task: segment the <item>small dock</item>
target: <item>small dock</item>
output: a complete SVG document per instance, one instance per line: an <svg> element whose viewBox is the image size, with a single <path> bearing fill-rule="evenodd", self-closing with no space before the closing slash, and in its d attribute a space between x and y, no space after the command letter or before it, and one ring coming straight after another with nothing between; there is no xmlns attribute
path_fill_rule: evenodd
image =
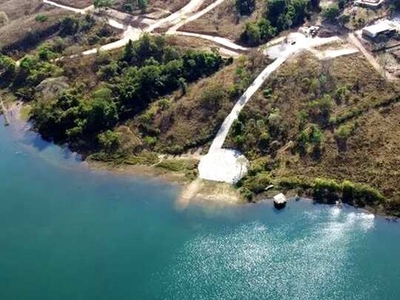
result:
<svg viewBox="0 0 400 300"><path fill-rule="evenodd" d="M282 193L275 195L273 199L274 203L274 207L279 210L284 208L285 207L286 207L287 200L286 196Z"/></svg>

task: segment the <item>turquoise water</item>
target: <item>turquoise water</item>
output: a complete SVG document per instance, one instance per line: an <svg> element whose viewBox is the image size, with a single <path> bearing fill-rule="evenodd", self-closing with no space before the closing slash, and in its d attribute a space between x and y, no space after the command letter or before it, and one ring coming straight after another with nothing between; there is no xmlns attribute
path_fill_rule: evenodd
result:
<svg viewBox="0 0 400 300"><path fill-rule="evenodd" d="M201 205L192 205L184 211L176 210L174 202L179 192L179 187L158 182L91 171L73 155L62 149L45 143L30 132L22 136L0 125L0 299L61 299L269 299L400 299L400 225L350 208L340 209L334 207L314 205L307 201L290 202L286 210L277 213L269 203L241 207L213 207Z"/></svg>

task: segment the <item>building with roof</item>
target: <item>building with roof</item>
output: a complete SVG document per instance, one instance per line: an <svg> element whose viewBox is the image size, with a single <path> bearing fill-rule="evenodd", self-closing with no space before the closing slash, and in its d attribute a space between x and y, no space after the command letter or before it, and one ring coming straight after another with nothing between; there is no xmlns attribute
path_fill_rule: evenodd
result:
<svg viewBox="0 0 400 300"><path fill-rule="evenodd" d="M387 20L384 20L373 25L365 27L362 30L362 35L373 39L379 36L380 35L388 35L393 33L397 31L397 27L395 23L391 21Z"/></svg>
<svg viewBox="0 0 400 300"><path fill-rule="evenodd" d="M381 6L385 0L356 0L354 4L362 7L371 8L377 8L381 7Z"/></svg>

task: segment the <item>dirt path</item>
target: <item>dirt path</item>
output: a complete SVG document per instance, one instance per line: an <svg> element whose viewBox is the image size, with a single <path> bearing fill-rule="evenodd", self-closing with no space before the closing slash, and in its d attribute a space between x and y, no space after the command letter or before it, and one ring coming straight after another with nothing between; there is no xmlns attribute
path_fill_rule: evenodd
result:
<svg viewBox="0 0 400 300"><path fill-rule="evenodd" d="M367 60L378 72L380 74L384 77L390 80L397 80L393 76L384 70L383 68L377 61L365 48L359 40L355 35L354 33L350 33L348 37L348 40L360 50Z"/></svg>
<svg viewBox="0 0 400 300"><path fill-rule="evenodd" d="M130 40L134 41L139 40L143 32L147 32L150 33L156 29L160 27L166 26L167 27L175 25L199 9L205 0L191 0L188 4L178 11L172 14L167 17L157 21L152 24L143 30L121 23L115 19L109 18L108 22L112 26L119 29L125 29L122 38L118 41L108 44L101 46L99 49L97 48L85 51L81 54L85 55L96 54L99 50L104 51L108 51L120 48L126 45ZM71 11L77 13L84 14L95 9L93 6L83 9L79 9L72 7L64 5L59 4L55 2L47 0L43 0L44 3L57 7Z"/></svg>
<svg viewBox="0 0 400 300"><path fill-rule="evenodd" d="M178 31L171 33L167 32L167 34L173 34L185 36L194 37L211 41L214 43L222 46L236 52L239 51L244 52L249 50L249 48L246 48L242 46L236 44L232 41L228 39L216 36L212 36L208 35L193 33L187 32Z"/></svg>
<svg viewBox="0 0 400 300"><path fill-rule="evenodd" d="M339 49L330 49L324 50L322 51L313 49L309 49L311 53L315 55L319 60L326 60L335 58L343 56L351 55L356 53L360 50L351 46L346 46L346 47Z"/></svg>
<svg viewBox="0 0 400 300"><path fill-rule="evenodd" d="M53 1L45 0L43 0L44 3L57 7L63 9L75 12L75 13L84 14L85 14L90 11L94 11L94 6L92 5L86 8L81 9L59 4Z"/></svg>
<svg viewBox="0 0 400 300"><path fill-rule="evenodd" d="M168 27L173 26L179 23L181 20L186 18L191 14L199 9L205 0L191 0L188 4L178 11L165 18L158 21L151 25L143 31L147 32L151 32L158 28L163 27Z"/></svg>
<svg viewBox="0 0 400 300"><path fill-rule="evenodd" d="M221 37L185 32L181 32L177 31L180 27L189 22L196 20L222 3L227 0L217 0L198 13L195 12L201 7L205 0L192 0L180 10L164 18L157 21L151 21L149 26L143 30L123 23L112 17L108 17L108 24L113 27L124 31L120 40L114 42L109 44L103 45L101 47L87 50L81 53L83 55L91 55L96 53L99 51L108 51L124 47L130 40L135 41L139 39L144 32L150 33L161 27L171 27L167 30L167 34L174 34L208 40L216 44L220 49L220 54L235 57L240 56L241 52L247 51L249 49L236 44L232 41ZM90 11L95 11L94 6L81 9L59 4L53 1L43 0L44 3L81 14L85 14ZM78 55L73 55L70 57L75 57Z"/></svg>
<svg viewBox="0 0 400 300"><path fill-rule="evenodd" d="M337 41L339 37L323 38L311 38L299 33L292 33L287 38L288 42L272 46L266 49L265 53L275 60L263 70L236 103L231 112L224 121L212 143L209 152L201 160L199 166L199 178L220 182L235 183L243 177L247 171L248 162L246 158L237 151L222 148L233 124L246 104L262 85L269 76L276 70L290 57L294 54L306 49L308 49Z"/></svg>
<svg viewBox="0 0 400 300"><path fill-rule="evenodd" d="M170 28L168 29L167 33L171 34L175 33L178 29L186 24L195 20L201 17L209 12L227 0L218 0L214 2L201 11L194 14L186 18L181 18L181 20L176 24Z"/></svg>

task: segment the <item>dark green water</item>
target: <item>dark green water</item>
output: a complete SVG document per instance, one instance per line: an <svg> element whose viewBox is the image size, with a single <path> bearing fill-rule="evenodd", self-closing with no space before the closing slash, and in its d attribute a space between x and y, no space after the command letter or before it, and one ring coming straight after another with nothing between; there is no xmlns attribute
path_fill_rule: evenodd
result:
<svg viewBox="0 0 400 300"><path fill-rule="evenodd" d="M0 127L0 299L42 300L99 299L400 299L400 225L355 210L313 205L307 201L290 202L288 208L278 214L268 203L243 207L209 207L192 205L185 211L176 211L174 203L180 188L162 183L90 171L72 155L54 146L44 143L33 134L16 135L12 128Z"/></svg>

